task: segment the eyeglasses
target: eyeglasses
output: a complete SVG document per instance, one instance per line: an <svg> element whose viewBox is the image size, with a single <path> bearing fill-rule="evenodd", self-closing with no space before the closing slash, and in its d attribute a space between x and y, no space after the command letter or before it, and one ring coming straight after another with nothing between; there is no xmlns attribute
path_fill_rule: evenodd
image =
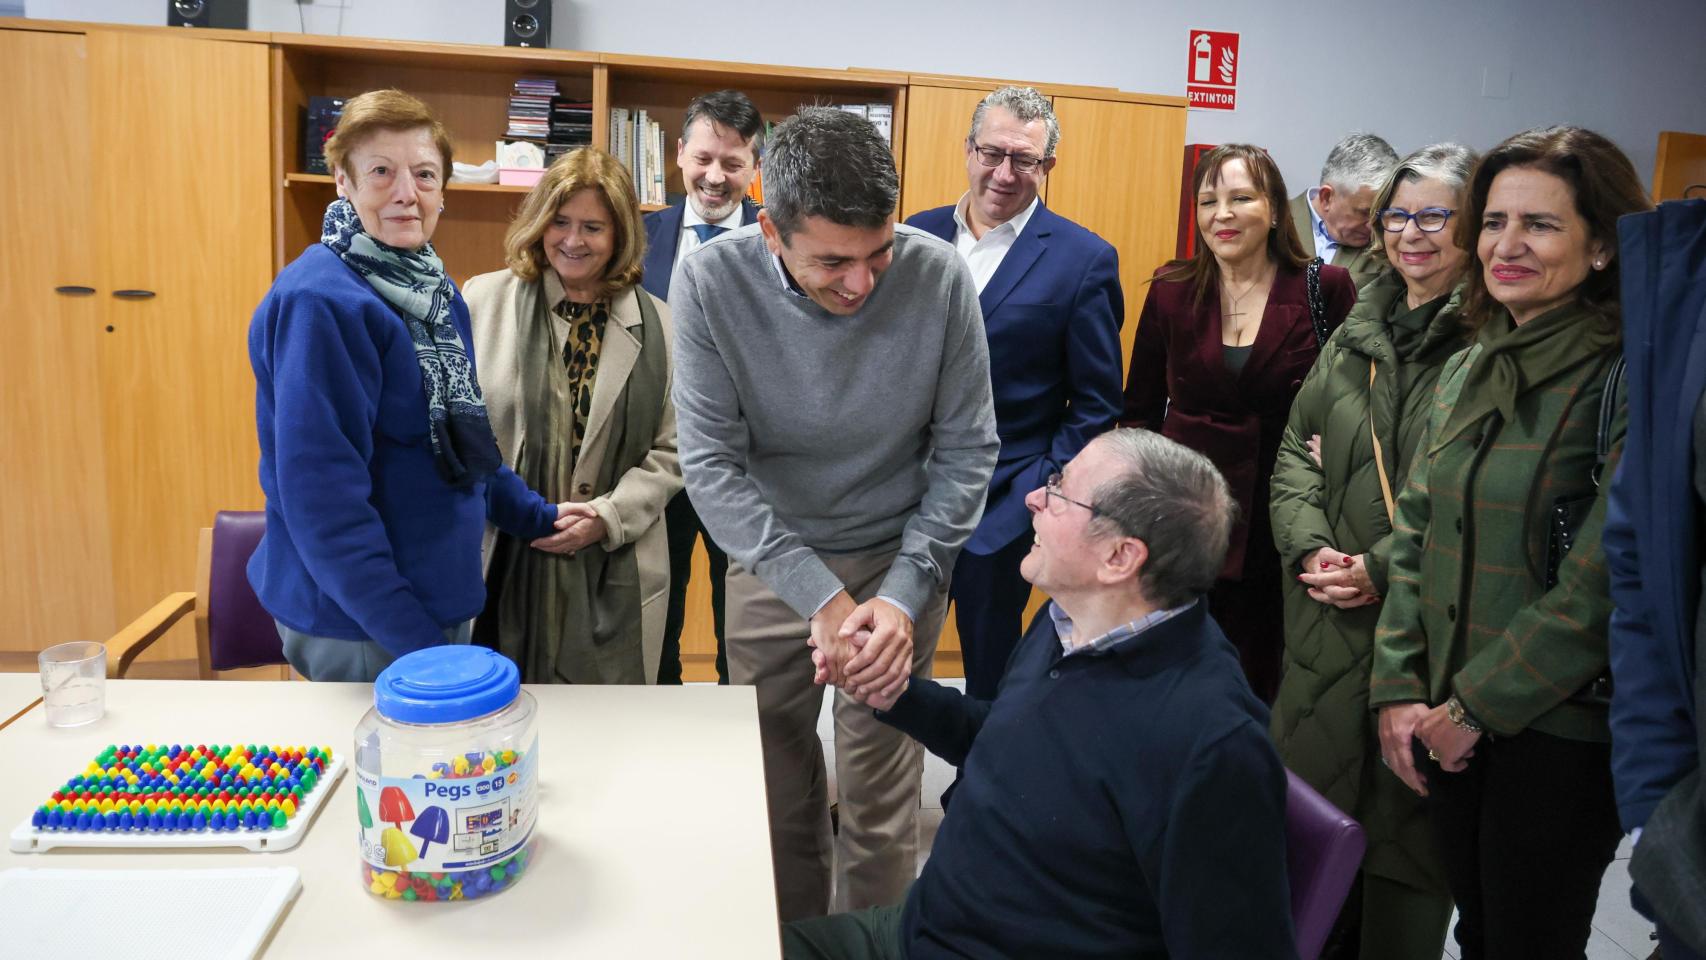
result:
<svg viewBox="0 0 1706 960"><path fill-rule="evenodd" d="M1026 154L1010 153L991 147L979 145L974 142L972 146L983 166L991 168L999 168L1004 160L1009 160L1015 172L1023 174L1034 173L1047 159Z"/></svg>
<svg viewBox="0 0 1706 960"><path fill-rule="evenodd" d="M1049 475L1045 481L1045 493L1051 514L1058 515L1064 511L1064 505L1057 509L1054 505L1055 498L1063 502L1081 507L1089 511L1093 517L1100 517L1104 515L1100 509L1091 504L1082 502L1066 496L1061 489L1062 475L1058 471Z"/></svg>
<svg viewBox="0 0 1706 960"><path fill-rule="evenodd" d="M1379 211L1378 220L1386 232L1401 233L1412 219L1423 233L1436 233L1442 230L1456 211L1444 208L1428 207L1414 213L1398 208L1390 208Z"/></svg>

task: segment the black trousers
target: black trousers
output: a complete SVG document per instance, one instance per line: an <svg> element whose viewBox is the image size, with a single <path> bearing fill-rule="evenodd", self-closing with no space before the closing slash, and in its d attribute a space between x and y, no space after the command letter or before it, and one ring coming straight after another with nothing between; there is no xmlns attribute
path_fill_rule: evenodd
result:
<svg viewBox="0 0 1706 960"><path fill-rule="evenodd" d="M964 664L967 694L974 699L993 700L1008 660L1024 630L1023 617L1032 589L1019 573L1020 565L1035 539L1028 529L1022 536L993 553L981 556L962 549L953 568L950 593Z"/></svg>
<svg viewBox="0 0 1706 960"><path fill-rule="evenodd" d="M1460 917L1455 933L1462 960L1566 960L1584 957L1603 875L1622 837L1613 792L1609 744L1569 740L1530 730L1507 738L1479 741L1465 771L1449 774L1426 757L1426 749L1416 742L1417 767L1426 775L1429 791L1427 805Z"/></svg>
<svg viewBox="0 0 1706 960"><path fill-rule="evenodd" d="M727 556L713 541L703 525L686 492L682 490L666 506L665 518L670 568L670 586L657 683L679 685L682 681L680 638L684 623L686 595L690 579L692 554L695 541L702 535L708 557L712 592L712 605L717 649L715 664L719 684L729 683L729 672L724 645L725 577L728 564Z"/></svg>

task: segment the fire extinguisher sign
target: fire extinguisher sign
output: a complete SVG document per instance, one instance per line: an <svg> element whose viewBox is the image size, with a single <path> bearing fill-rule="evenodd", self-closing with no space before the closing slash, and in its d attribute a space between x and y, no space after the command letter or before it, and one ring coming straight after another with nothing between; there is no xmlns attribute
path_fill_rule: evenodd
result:
<svg viewBox="0 0 1706 960"><path fill-rule="evenodd" d="M1187 95L1190 108L1229 111L1236 109L1236 93L1239 64L1239 33L1193 30L1189 33L1189 55L1187 73Z"/></svg>

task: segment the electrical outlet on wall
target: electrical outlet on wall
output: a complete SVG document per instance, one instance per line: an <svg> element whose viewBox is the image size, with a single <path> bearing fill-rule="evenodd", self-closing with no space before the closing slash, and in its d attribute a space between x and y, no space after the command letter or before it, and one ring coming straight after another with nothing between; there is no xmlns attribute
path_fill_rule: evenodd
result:
<svg viewBox="0 0 1706 960"><path fill-rule="evenodd" d="M1512 80L1512 73L1508 68L1494 67L1483 67L1482 97L1492 99L1509 99Z"/></svg>

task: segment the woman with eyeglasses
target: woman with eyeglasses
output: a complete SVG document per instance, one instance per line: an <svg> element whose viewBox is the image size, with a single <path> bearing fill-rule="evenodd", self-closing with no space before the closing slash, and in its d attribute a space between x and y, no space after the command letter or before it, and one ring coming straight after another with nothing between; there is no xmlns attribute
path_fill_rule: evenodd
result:
<svg viewBox="0 0 1706 960"><path fill-rule="evenodd" d="M1283 674L1272 717L1272 734L1287 766L1365 827L1369 849L1324 957L1439 958L1453 905L1420 798L1381 768L1378 729L1368 707L1369 663L1391 547L1392 500L1411 463L1432 402L1433 389L1445 360L1466 344L1457 290L1469 258L1453 231L1476 157L1467 147L1448 143L1423 148L1401 161L1374 201L1374 256L1384 255L1386 267L1360 290L1357 304L1326 345L1296 398L1280 447L1272 483L1271 519L1283 571L1286 640Z"/></svg>
<svg viewBox="0 0 1706 960"><path fill-rule="evenodd" d="M1357 297L1347 270L1311 262L1294 233L1283 177L1264 149L1246 144L1226 144L1209 151L1198 163L1191 188L1196 200L1197 250L1190 259L1162 266L1151 284L1136 333L1120 425L1151 429L1207 455L1226 478L1240 508L1224 566L1209 599L1210 611L1237 648L1252 689L1265 703L1273 700L1279 677L1283 604L1268 506L1270 480L1293 398L1317 356L1322 339L1344 319Z"/></svg>
<svg viewBox="0 0 1706 960"><path fill-rule="evenodd" d="M1621 838L1610 769L1608 626L1612 607L1601 541L1608 489L1621 452L1627 406L1622 381L1617 218L1651 207L1629 159L1606 137L1574 126L1518 133L1487 153L1472 177L1457 233L1476 259L1467 272L1461 309L1473 330L1471 346L1447 359L1429 403L1426 426L1397 500L1381 614L1375 635L1369 703L1378 713L1383 762L1423 801L1460 918L1455 932L1463 960L1583 957L1601 881Z"/></svg>

